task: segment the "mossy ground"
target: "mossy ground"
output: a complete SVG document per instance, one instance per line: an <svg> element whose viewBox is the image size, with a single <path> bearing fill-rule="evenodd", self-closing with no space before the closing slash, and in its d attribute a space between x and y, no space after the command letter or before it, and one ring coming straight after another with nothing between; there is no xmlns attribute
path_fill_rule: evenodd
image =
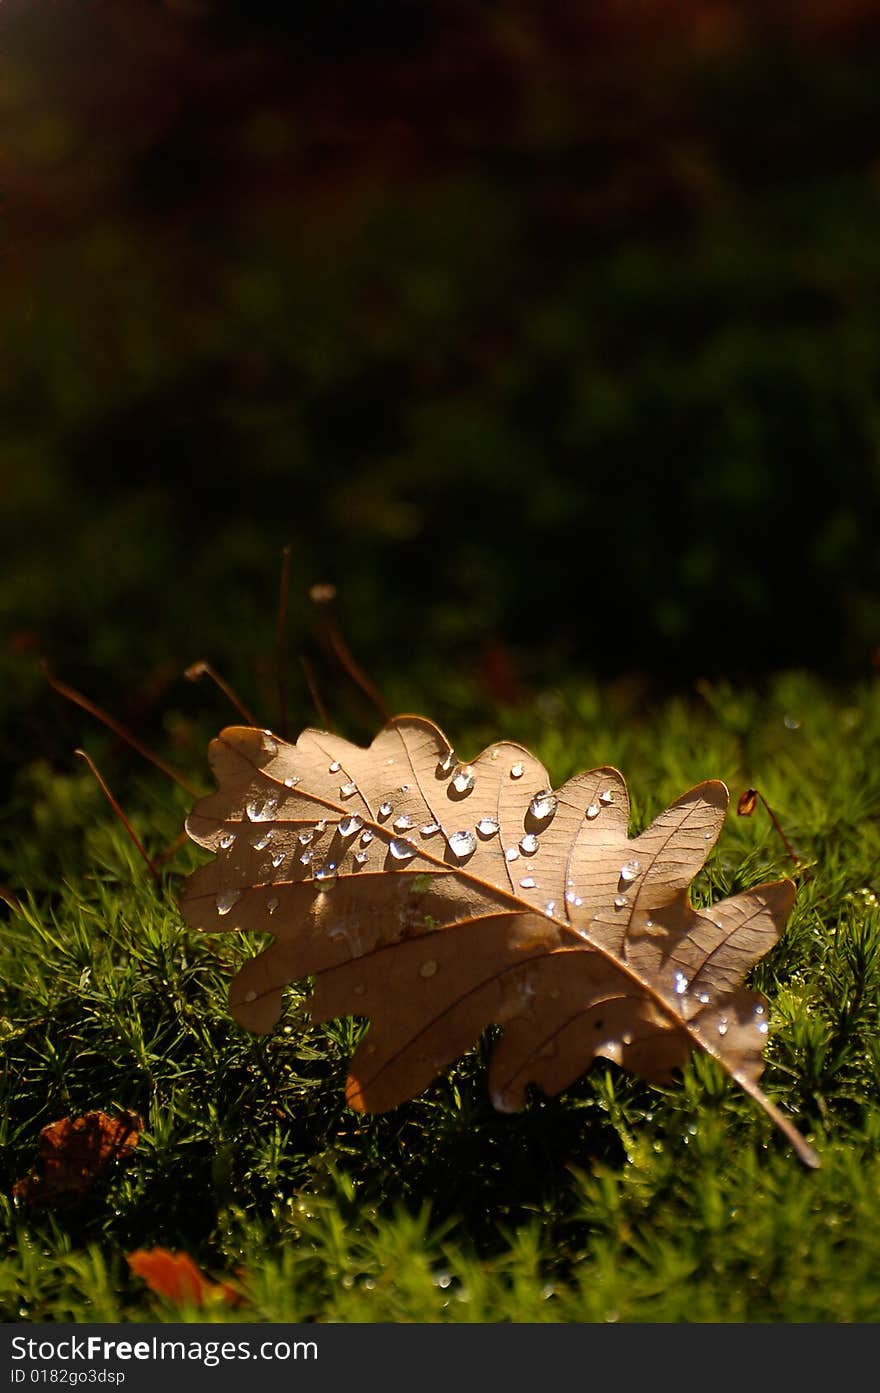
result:
<svg viewBox="0 0 880 1393"><path fill-rule="evenodd" d="M804 1171L761 1113L706 1058L694 1058L675 1086L656 1088L600 1062L558 1099L535 1098L521 1115L497 1115L485 1095L486 1039L421 1097L383 1117L356 1116L342 1101L346 1063L361 1025L347 1020L316 1028L307 1020L305 985L291 987L283 1023L268 1037L253 1037L234 1024L225 1005L230 970L255 944L231 935L210 939L187 930L176 907L175 890L200 853L186 846L165 864L158 889L84 767L71 758L22 765L5 811L1 874L22 908L0 910L0 1045L3 1062L0 1318L9 1321L146 1321L187 1315L151 1294L129 1271L124 1254L156 1244L189 1253L207 1273L239 1287L242 1302L199 1313L223 1321L854 1322L880 1318L880 759L880 693L873 683L836 690L796 672L751 689L705 684L683 696L645 701L629 688L565 683L500 711L463 683L432 692L390 692L389 699L434 717L466 757L499 735L517 738L542 756L556 783L578 769L611 762L628 778L636 830L695 781L721 776L732 790L732 807L718 846L692 891L701 903L792 872L800 889L786 933L748 979L771 1003L764 1088L813 1142L823 1161L818 1172ZM95 1108L138 1111L146 1124L135 1154L73 1210L38 1210L12 1199L12 1184L35 1164L41 1126ZM190 800L83 719L83 733L153 855L176 839ZM191 780L208 787L204 745L216 713L208 702L187 748L168 747ZM738 793L759 787L801 860L796 868L761 805L750 819L735 815Z"/></svg>

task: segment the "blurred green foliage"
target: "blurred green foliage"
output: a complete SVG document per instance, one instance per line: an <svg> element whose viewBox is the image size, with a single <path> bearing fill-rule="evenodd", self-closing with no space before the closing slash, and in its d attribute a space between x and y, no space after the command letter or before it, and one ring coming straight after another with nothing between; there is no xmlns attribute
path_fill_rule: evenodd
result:
<svg viewBox="0 0 880 1393"><path fill-rule="evenodd" d="M877 516L880 493L879 26L871 4L573 4L336 3L311 8L198 0L65 0L48 7L7 0L0 18L4 144L2 257L2 681L9 709L6 757L26 737L46 741L48 706L33 663L39 653L133 719L190 659L210 656L257 702L273 651L280 547L292 544L291 655L304 650L309 620L308 585L333 580L350 642L383 682L468 665L486 670L489 696L566 670L603 678L637 672L665 685L800 665L847 677L867 673L880 635Z"/></svg>

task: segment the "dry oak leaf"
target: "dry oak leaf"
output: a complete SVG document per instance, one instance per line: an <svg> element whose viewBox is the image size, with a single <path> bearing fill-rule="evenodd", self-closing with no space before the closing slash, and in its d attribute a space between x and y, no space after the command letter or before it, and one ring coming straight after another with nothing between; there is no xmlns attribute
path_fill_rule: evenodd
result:
<svg viewBox="0 0 880 1393"><path fill-rule="evenodd" d="M130 1159L143 1126L142 1120L136 1113L126 1112L117 1117L111 1117L97 1109L74 1119L65 1117L43 1128L40 1134L40 1165L12 1187L16 1199L30 1204L56 1208L71 1207L81 1202L90 1188L113 1164Z"/></svg>
<svg viewBox="0 0 880 1393"><path fill-rule="evenodd" d="M145 1281L151 1291L177 1305L204 1306L214 1304L237 1305L240 1298L234 1288L224 1283L215 1283L206 1278L192 1259L185 1253L175 1253L161 1246L147 1250L141 1248L125 1256L131 1271Z"/></svg>
<svg viewBox="0 0 880 1393"><path fill-rule="evenodd" d="M180 903L188 924L206 931L237 929L271 933L275 941L240 970L229 993L233 1017L250 1031L269 1032L279 1017L284 986L308 976L315 978L309 1010L317 1022L346 1014L371 1018L371 1025L352 1058L345 1097L354 1109L381 1112L417 1095L493 1023L503 1028L488 1070L491 1099L501 1111L520 1108L530 1083L555 1096L601 1055L652 1081L667 1081L695 1048L705 1050L765 1110L808 1166L819 1161L800 1133L758 1087L767 1028L767 1003L741 985L745 973L775 943L794 903L795 887L789 880L761 885L702 910L691 907L687 889L721 832L729 796L722 782L707 781L685 793L636 838L628 838L629 798L621 773L608 766L579 774L552 791L545 768L526 748L509 742L494 743L470 764L460 764L441 730L420 716L391 719L366 749L328 732L306 729L294 744L254 727L227 727L209 748L219 791L198 802L185 824L190 838L217 856L186 879Z"/></svg>

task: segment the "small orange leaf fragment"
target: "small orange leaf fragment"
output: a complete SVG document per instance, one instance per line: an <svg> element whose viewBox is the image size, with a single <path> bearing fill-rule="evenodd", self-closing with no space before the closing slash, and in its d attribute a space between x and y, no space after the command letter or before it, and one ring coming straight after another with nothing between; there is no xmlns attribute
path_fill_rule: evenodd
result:
<svg viewBox="0 0 880 1393"><path fill-rule="evenodd" d="M219 1303L234 1305L239 1300L238 1295L228 1284L212 1282L205 1277L193 1260L187 1253L177 1253L160 1246L149 1249L139 1249L125 1256L132 1272L143 1279L152 1292L176 1305L204 1306Z"/></svg>
<svg viewBox="0 0 880 1393"><path fill-rule="evenodd" d="M40 1160L43 1168L37 1167L13 1186L14 1198L30 1204L56 1208L69 1207L80 1203L98 1178L113 1165L130 1159L143 1126L141 1118L133 1112L125 1112L115 1118L96 1110L74 1119L65 1117L43 1128L40 1134Z"/></svg>
<svg viewBox="0 0 880 1393"><path fill-rule="evenodd" d="M758 794L756 789L752 788L748 788L741 795L738 801L737 810L738 816L748 817L752 816L755 811L757 806Z"/></svg>

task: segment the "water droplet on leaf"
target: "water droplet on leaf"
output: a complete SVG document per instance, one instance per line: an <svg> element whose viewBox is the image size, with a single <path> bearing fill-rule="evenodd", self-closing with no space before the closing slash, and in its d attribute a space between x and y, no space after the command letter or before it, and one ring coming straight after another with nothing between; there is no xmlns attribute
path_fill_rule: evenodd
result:
<svg viewBox="0 0 880 1393"><path fill-rule="evenodd" d="M456 792L463 794L469 793L474 787L475 783L475 775L471 766L462 766L455 775L452 781L452 785Z"/></svg>
<svg viewBox="0 0 880 1393"><path fill-rule="evenodd" d="M558 805L558 801L555 795L548 789L535 795L529 806L529 812L536 821L546 821L554 815Z"/></svg>
<svg viewBox="0 0 880 1393"><path fill-rule="evenodd" d="M476 847L476 840L471 832L466 830L462 830L453 834L449 839L449 845L450 849L457 859L462 860L471 855Z"/></svg>

